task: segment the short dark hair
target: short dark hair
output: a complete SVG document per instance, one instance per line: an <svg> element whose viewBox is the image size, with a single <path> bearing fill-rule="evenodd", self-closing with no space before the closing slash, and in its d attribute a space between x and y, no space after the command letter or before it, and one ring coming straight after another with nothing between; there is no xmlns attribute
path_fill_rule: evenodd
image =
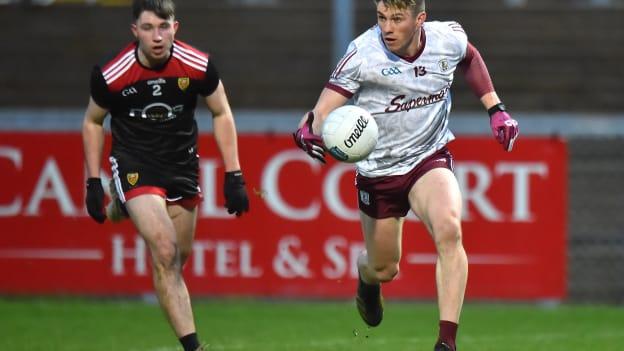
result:
<svg viewBox="0 0 624 351"><path fill-rule="evenodd" d="M175 6L173 0L133 0L132 11L133 17L135 21L138 19L142 12L146 11L150 11L156 14L159 18L167 20L175 17Z"/></svg>

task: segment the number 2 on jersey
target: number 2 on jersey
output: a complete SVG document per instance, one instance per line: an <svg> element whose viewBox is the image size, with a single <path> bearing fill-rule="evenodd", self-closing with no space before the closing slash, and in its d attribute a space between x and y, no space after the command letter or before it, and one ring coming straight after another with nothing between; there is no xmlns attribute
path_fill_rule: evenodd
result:
<svg viewBox="0 0 624 351"><path fill-rule="evenodd" d="M153 90L152 95L155 96L161 96L162 94L161 90L161 86L158 84L154 84L156 85L152 85Z"/></svg>

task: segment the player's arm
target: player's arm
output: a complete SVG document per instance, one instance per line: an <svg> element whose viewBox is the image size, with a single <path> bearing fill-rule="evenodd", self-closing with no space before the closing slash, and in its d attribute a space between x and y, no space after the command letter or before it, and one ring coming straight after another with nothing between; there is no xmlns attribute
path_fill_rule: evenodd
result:
<svg viewBox="0 0 624 351"><path fill-rule="evenodd" d="M485 63L478 50L468 41L465 58L460 62L459 67L463 73L470 88L480 100L484 107L488 112L490 116L490 124L493 135L506 151L511 151L515 140L519 134L518 123L506 111L505 107L496 93L494 89L492 81Z"/></svg>
<svg viewBox="0 0 624 351"><path fill-rule="evenodd" d="M220 82L213 93L205 98L205 102L212 114L213 120L214 136L225 167L225 171L227 172L240 170L240 164L238 156L237 135L233 116L226 94L223 84Z"/></svg>
<svg viewBox="0 0 624 351"><path fill-rule="evenodd" d="M215 139L225 167L224 194L226 202L225 206L230 214L234 213L238 216L249 210L249 202L242 173L238 155L237 134L233 115L226 94L223 84L220 80L215 90L209 95L205 97L205 102L213 117L213 127Z"/></svg>
<svg viewBox="0 0 624 351"><path fill-rule="evenodd" d="M98 178L100 173L101 163L104 141L104 130L103 123L108 112L109 111L100 106L91 97L90 99L85 114L82 127L83 146L88 177Z"/></svg>
<svg viewBox="0 0 624 351"><path fill-rule="evenodd" d="M83 147L88 178L87 181L87 193L85 201L89 215L99 223L103 223L106 217L104 213L104 192L101 183L100 176L101 160L103 151L104 139L104 132L103 123L105 118L108 113L108 110L98 105L91 96L86 110L83 122L82 129Z"/></svg>
<svg viewBox="0 0 624 351"><path fill-rule="evenodd" d="M237 144L237 136L233 114L230 107L224 87L213 60L209 60L207 64L204 78L199 83L199 94L204 97L205 102L213 117L213 126L214 134L218 149L223 160L226 172L239 171L240 167Z"/></svg>
<svg viewBox="0 0 624 351"><path fill-rule="evenodd" d="M333 110L345 104L348 99L342 95L328 88L324 88L313 110L306 113L301 120L297 131L293 133L293 137L295 144L313 158L325 164L325 149L321 136L320 138L322 124L329 113Z"/></svg>

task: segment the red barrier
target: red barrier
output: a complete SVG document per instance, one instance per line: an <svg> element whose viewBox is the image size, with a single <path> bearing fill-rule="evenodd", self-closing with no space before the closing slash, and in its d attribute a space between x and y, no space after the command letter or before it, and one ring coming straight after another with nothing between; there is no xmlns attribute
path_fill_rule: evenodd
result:
<svg viewBox="0 0 624 351"><path fill-rule="evenodd" d="M330 161L326 167L314 162L294 147L289 135L241 135L239 143L241 159L251 198L251 212L240 218L231 217L223 210L222 169L212 136L201 136L200 146L202 174L201 184L204 195L193 253L184 269L191 294L315 297L348 297L354 294L356 272L355 259L362 246L351 165ZM87 216L84 207L84 171L81 139L79 133L0 133L0 268L0 293L24 294L137 294L152 291L147 250L130 222L98 225ZM491 138L461 138L450 145L456 160L456 172L464 196L463 233L470 264L467 298L525 299L565 298L566 293L567 153L565 144L559 140L543 138L521 138L512 153L505 153ZM384 287L384 295L409 298L435 298L434 264L436 257L430 237L419 222L411 216L404 227L404 246L400 278Z"/></svg>

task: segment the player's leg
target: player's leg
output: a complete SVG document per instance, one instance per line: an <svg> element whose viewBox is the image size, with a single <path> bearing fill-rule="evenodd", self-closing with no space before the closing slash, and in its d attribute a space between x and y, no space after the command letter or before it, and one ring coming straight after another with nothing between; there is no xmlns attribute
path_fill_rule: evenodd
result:
<svg viewBox="0 0 624 351"><path fill-rule="evenodd" d="M456 179L452 171L447 168L434 168L425 173L413 186L409 194L409 199L412 210L424 223L432 236L438 253L436 268L436 277L440 318L440 339L437 343L446 342L454 351L455 347L455 335L462 307L466 285L468 268L467 257L462 244L461 219L462 202L460 190Z"/></svg>
<svg viewBox="0 0 624 351"><path fill-rule="evenodd" d="M399 262L401 255L401 238L402 234L403 218L390 217L392 218L375 219L360 211L360 215L362 230L364 235L366 251L361 252L357 260L359 272L364 282L372 284L387 282L391 281L399 272Z"/></svg>
<svg viewBox="0 0 624 351"><path fill-rule="evenodd" d="M195 234L197 219L197 206L190 207L192 208L182 206L178 204L169 204L167 207L168 213L173 223L176 232L182 265L184 265L192 251L192 246Z"/></svg>
<svg viewBox="0 0 624 351"><path fill-rule="evenodd" d="M131 218L137 229L146 242L151 254L154 286L157 293L160 305L175 333L179 338L194 333L195 329L188 290L182 278L182 264L181 249L178 240L174 223L169 215L164 198L158 195L150 194L143 194L127 200L125 204Z"/></svg>
<svg viewBox="0 0 624 351"><path fill-rule="evenodd" d="M364 321L370 326L376 326L380 324L383 317L383 299L381 293L381 283L392 281L399 271L399 263L401 255L401 239L403 218L395 217L376 219L360 211L361 224L364 235L366 251L361 252L357 260L359 276L356 304L359 312Z"/></svg>
<svg viewBox="0 0 624 351"><path fill-rule="evenodd" d="M168 213L173 223L176 233L180 259L182 269L192 251L192 246L195 233L197 216L197 206L184 207L176 203L170 204L167 207ZM199 339L193 323L193 332L178 337L185 350L201 350ZM183 277L181 277L181 283L186 287ZM195 323L190 309L191 316L190 321Z"/></svg>

